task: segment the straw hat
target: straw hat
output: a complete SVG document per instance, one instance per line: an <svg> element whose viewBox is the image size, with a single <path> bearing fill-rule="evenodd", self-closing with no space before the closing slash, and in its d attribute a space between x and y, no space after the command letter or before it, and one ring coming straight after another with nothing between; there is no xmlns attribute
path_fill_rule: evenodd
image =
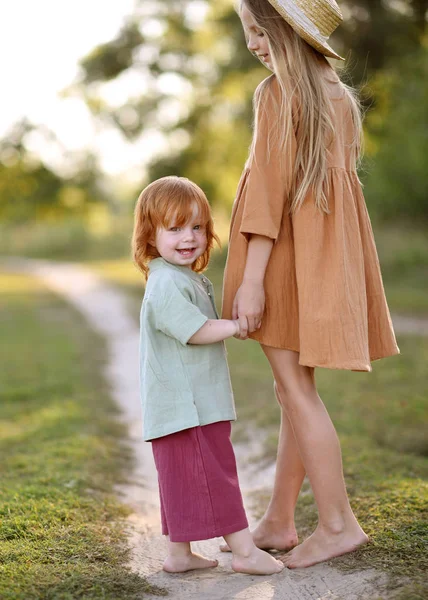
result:
<svg viewBox="0 0 428 600"><path fill-rule="evenodd" d="M333 32L343 20L342 14L335 0L268 0L269 2L291 27L310 45L324 55L330 57L342 60L345 60L340 56L331 48L327 42L330 36Z"/></svg>

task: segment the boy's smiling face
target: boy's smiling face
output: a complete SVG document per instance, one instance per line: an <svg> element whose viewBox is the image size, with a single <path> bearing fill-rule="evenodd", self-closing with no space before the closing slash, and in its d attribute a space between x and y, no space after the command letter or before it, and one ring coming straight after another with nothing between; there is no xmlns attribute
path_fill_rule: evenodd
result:
<svg viewBox="0 0 428 600"><path fill-rule="evenodd" d="M181 226L175 225L173 221L168 228L158 228L156 233L155 242L155 246L161 257L170 263L180 266L185 266L191 268L192 264L205 252L207 245L206 229L205 224L200 222L197 207L195 206L191 219L185 224Z"/></svg>

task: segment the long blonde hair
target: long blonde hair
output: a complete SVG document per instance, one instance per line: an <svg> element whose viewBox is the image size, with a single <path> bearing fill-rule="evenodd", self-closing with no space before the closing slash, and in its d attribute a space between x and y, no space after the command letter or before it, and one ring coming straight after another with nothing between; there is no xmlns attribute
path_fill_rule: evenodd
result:
<svg viewBox="0 0 428 600"><path fill-rule="evenodd" d="M240 8L244 4L252 15L258 27L267 38L271 57L275 73L282 92L280 106L275 100L269 87L270 77L259 86L254 97L254 110L256 124L265 103L266 94L272 94L272 101L277 104L277 118L271 119L275 125L270 134L269 146L277 145L281 148L286 148L294 129L297 145L297 150L292 177L290 210L293 214L300 208L310 191L313 196L317 207L328 214L327 150L334 137L333 106L329 95L328 84L321 72L329 65L326 58L302 39L277 12L267 0L241 0ZM355 133L350 149L352 161L357 165L362 153L362 120L361 109L356 90L341 82L339 84L347 95ZM292 168L290 154L284 153L286 163L283 168ZM250 154L250 159L254 150L257 131L255 129ZM334 75L334 68L330 67Z"/></svg>

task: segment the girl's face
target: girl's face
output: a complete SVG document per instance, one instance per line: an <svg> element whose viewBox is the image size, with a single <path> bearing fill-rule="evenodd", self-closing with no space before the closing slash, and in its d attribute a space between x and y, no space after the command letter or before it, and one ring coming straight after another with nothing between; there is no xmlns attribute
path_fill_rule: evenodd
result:
<svg viewBox="0 0 428 600"><path fill-rule="evenodd" d="M259 58L269 69L273 71L273 65L271 60L268 42L267 38L257 25L252 15L246 6L244 1L241 6L240 15L248 48L251 53L256 54Z"/></svg>
<svg viewBox="0 0 428 600"><path fill-rule="evenodd" d="M173 223L167 229L159 228L156 233L155 244L157 250L162 258L175 265L184 266L191 268L192 264L205 252L207 245L206 227L198 219L199 215L195 205L192 217L185 225L177 226Z"/></svg>

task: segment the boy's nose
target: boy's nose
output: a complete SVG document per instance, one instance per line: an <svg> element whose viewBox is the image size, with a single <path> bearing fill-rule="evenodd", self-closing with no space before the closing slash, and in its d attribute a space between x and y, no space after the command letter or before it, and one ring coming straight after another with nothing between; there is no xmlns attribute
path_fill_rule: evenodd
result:
<svg viewBox="0 0 428 600"><path fill-rule="evenodd" d="M188 228L190 229L186 229L184 233L184 240L193 240L194 238L194 232L193 228Z"/></svg>

